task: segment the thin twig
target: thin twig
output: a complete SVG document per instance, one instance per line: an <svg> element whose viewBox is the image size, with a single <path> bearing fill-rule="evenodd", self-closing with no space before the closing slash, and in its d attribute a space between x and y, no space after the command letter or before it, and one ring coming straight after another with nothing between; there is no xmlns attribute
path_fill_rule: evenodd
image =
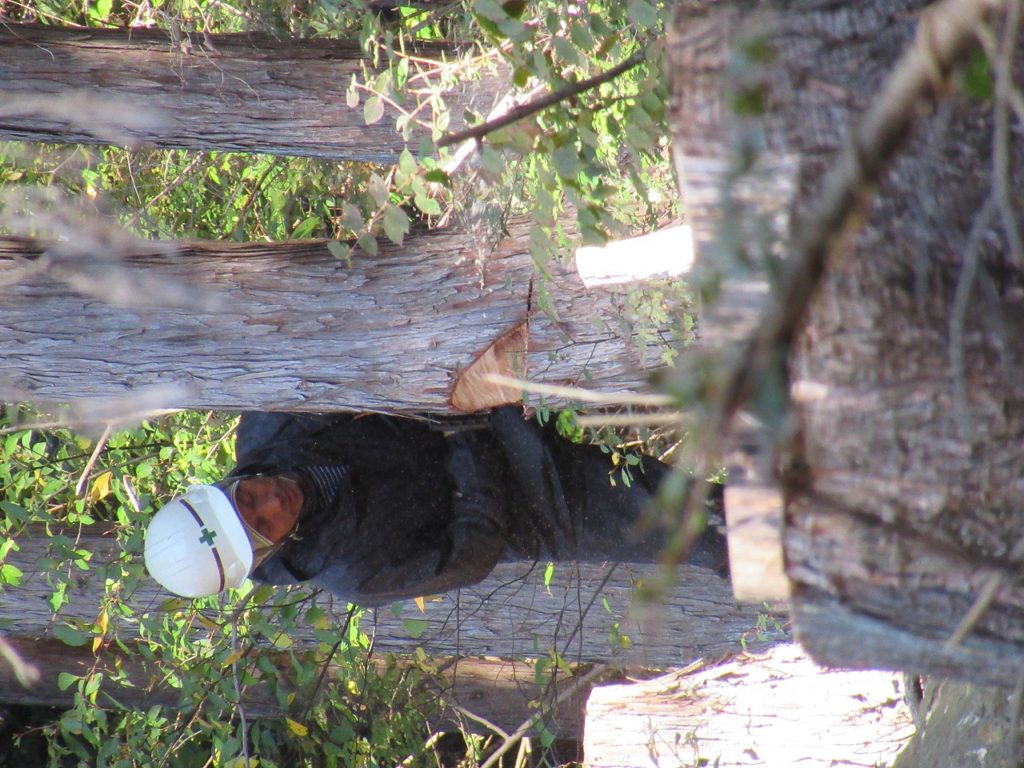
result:
<svg viewBox="0 0 1024 768"><path fill-rule="evenodd" d="M1004 572L992 572L982 586L973 604L944 645L944 650L950 652L960 645L973 630L994 601L1006 580ZM1011 563L1021 560L1024 556L1024 537L1017 543L1008 555Z"/></svg>
<svg viewBox="0 0 1024 768"><path fill-rule="evenodd" d="M1020 21L1020 2L1010 2L1007 11L1003 39L994 64L995 84L993 146L992 162L993 168L993 192L997 202L1013 263L1020 267L1024 266L1024 250L1011 199L1010 182L1010 153L1009 104L1013 73L1013 62Z"/></svg>
<svg viewBox="0 0 1024 768"><path fill-rule="evenodd" d="M491 722L485 718L472 712L453 702L446 702L446 705L454 711L471 720L483 726L504 739L510 738L509 734L497 725Z"/></svg>
<svg viewBox="0 0 1024 768"><path fill-rule="evenodd" d="M490 121L446 136L439 140L437 147L446 147L473 139L478 140L491 133L506 127L560 102L611 81L642 63L646 57L646 51L641 51L631 56L605 72L562 88L530 102L514 108L505 114Z"/></svg>
<svg viewBox="0 0 1024 768"><path fill-rule="evenodd" d="M970 436L970 419L967 401L966 384L966 373L964 361L964 327L970 296L975 280L978 263L978 254L983 237L990 224L996 205L994 196L990 194L975 218L963 250L961 270L954 295L950 318L949 337L950 374L953 382L954 396L954 414L961 437L967 440Z"/></svg>
<svg viewBox="0 0 1024 768"><path fill-rule="evenodd" d="M247 724L237 667L238 663L237 653L238 649L237 622L231 622L232 637L232 651L234 657L231 666L231 670L242 735L242 752L246 768L250 767L250 756Z"/></svg>
<svg viewBox="0 0 1024 768"><path fill-rule="evenodd" d="M640 406L663 407L673 405L673 399L667 395L638 393L625 391L619 392L600 392L572 387L545 384L492 373L486 374L484 378L491 382L502 386L516 388L535 394L559 397L586 402L609 404L627 404Z"/></svg>
<svg viewBox="0 0 1024 768"><path fill-rule="evenodd" d="M91 472L106 446L112 431L112 426L108 424L97 441L96 445L76 485L76 498L83 498L85 494L85 489Z"/></svg>
<svg viewBox="0 0 1024 768"><path fill-rule="evenodd" d="M122 476L122 483L127 497L132 507L137 514L141 514L142 510L136 493L129 475L126 474Z"/></svg>
<svg viewBox="0 0 1024 768"><path fill-rule="evenodd" d="M994 601L1003 583L1003 576L999 573L993 573L988 578L979 591L978 595L971 607L962 619L944 645L944 651L949 652L955 650L972 631Z"/></svg>
<svg viewBox="0 0 1024 768"><path fill-rule="evenodd" d="M582 427L598 427L602 426L615 427L668 426L683 426L686 422L685 416L682 412L666 411L649 413L607 414L593 414L576 417L576 423Z"/></svg>

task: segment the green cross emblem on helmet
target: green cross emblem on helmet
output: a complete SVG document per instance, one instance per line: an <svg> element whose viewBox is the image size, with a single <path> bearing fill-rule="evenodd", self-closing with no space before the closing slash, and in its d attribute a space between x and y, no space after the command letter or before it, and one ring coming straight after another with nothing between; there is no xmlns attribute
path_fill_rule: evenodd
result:
<svg viewBox="0 0 1024 768"><path fill-rule="evenodd" d="M204 526L202 529L202 534L199 539L200 542L206 544L212 548L214 543L214 539L217 534L215 531L211 531Z"/></svg>

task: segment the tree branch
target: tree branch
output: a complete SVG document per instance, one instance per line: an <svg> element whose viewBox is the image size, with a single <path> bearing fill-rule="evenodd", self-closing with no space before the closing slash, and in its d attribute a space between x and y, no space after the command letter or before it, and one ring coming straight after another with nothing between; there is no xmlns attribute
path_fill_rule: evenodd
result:
<svg viewBox="0 0 1024 768"><path fill-rule="evenodd" d="M641 51L631 56L605 72L547 94L533 101L523 104L492 120L456 133L449 134L438 141L438 147L446 147L469 140L479 140L487 135L528 117L546 108L611 81L642 63L646 57L645 51Z"/></svg>

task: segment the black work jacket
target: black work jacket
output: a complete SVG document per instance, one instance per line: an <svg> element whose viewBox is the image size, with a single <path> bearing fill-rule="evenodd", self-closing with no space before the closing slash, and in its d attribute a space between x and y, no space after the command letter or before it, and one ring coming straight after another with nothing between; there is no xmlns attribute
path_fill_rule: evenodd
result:
<svg viewBox="0 0 1024 768"><path fill-rule="evenodd" d="M343 465L347 469L340 492L329 510L305 503L296 530L279 551L254 571L253 578L273 584L311 582L352 603L371 607L413 597L444 592L483 580L500 559L538 558L644 561L657 557L665 537L661 530L638 537L633 529L667 467L649 459L631 486L609 484L610 462L598 447L574 445L532 420L524 420L517 409L509 407L492 411L487 428L445 433L422 421L377 415L248 413L242 415L236 442L237 466L230 475L275 474L315 464Z"/></svg>

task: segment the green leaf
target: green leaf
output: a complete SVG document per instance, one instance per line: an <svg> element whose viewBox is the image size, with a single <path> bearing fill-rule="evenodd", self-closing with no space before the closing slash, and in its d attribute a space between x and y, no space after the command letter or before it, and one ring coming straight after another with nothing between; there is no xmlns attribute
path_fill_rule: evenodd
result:
<svg viewBox="0 0 1024 768"><path fill-rule="evenodd" d="M973 99L986 102L991 101L994 95L994 84L993 77L986 54L979 48L974 51L963 70L962 79L962 87L965 94Z"/></svg>
<svg viewBox="0 0 1024 768"><path fill-rule="evenodd" d="M493 21L500 21L505 19L508 15L502 7L494 0L475 0L472 7L475 15Z"/></svg>
<svg viewBox="0 0 1024 768"><path fill-rule="evenodd" d="M0 501L0 508L9 519L18 522L25 522L28 518L28 513L23 507L9 501Z"/></svg>
<svg viewBox="0 0 1024 768"><path fill-rule="evenodd" d="M543 721L539 721L534 725L539 735L539 739L541 744L544 749L549 749L555 741L556 738L554 733L550 729L546 727Z"/></svg>
<svg viewBox="0 0 1024 768"><path fill-rule="evenodd" d="M291 239L298 240L308 238L312 235L316 228L320 223L319 217L315 216L308 216L301 223L296 226L291 235Z"/></svg>
<svg viewBox="0 0 1024 768"><path fill-rule="evenodd" d="M423 177L427 182L443 184L446 187L451 188L452 184L451 176L443 170L439 168L435 168L426 172Z"/></svg>
<svg viewBox="0 0 1024 768"><path fill-rule="evenodd" d="M378 252L378 244L376 239L369 233L363 233L358 237L357 246L369 256L376 256Z"/></svg>
<svg viewBox="0 0 1024 768"><path fill-rule="evenodd" d="M400 208L392 204L388 203L385 209L383 219L383 228L387 237L395 244L401 246L404 240L404 236L409 232L409 219L405 212Z"/></svg>
<svg viewBox="0 0 1024 768"><path fill-rule="evenodd" d="M414 639L419 638L426 630L430 623L426 619L414 618L410 618L403 621L403 627L409 636Z"/></svg>
<svg viewBox="0 0 1024 768"><path fill-rule="evenodd" d="M570 38L579 50L586 52L594 48L596 42L591 32L589 23L585 21L577 21L570 26Z"/></svg>
<svg viewBox="0 0 1024 768"><path fill-rule="evenodd" d="M79 679L79 677L66 672L60 672L58 675L58 687L61 691L68 690L71 686L76 684Z"/></svg>
<svg viewBox="0 0 1024 768"><path fill-rule="evenodd" d="M350 203L345 203L342 208L342 212L341 225L346 228L353 231L361 229L364 224L362 213L358 207Z"/></svg>
<svg viewBox="0 0 1024 768"><path fill-rule="evenodd" d="M178 611L188 606L191 601L185 598L176 597L172 597L165 600L160 604L159 609L162 612L166 613Z"/></svg>
<svg viewBox="0 0 1024 768"><path fill-rule="evenodd" d="M19 586L22 582L23 572L15 566L9 563L0 564L0 584L15 586Z"/></svg>
<svg viewBox="0 0 1024 768"><path fill-rule="evenodd" d="M563 37L557 37L554 42L554 46L556 51L561 58L569 64L580 65L580 56L578 48L569 40Z"/></svg>
<svg viewBox="0 0 1024 768"><path fill-rule="evenodd" d="M390 197L390 193L386 180L377 174L371 174L368 186L369 193L375 204L379 207L383 207Z"/></svg>
<svg viewBox="0 0 1024 768"><path fill-rule="evenodd" d="M629 4L628 15L629 19L641 28L653 28L657 26L659 21L657 10L654 5L646 0L634 0Z"/></svg>
<svg viewBox="0 0 1024 768"><path fill-rule="evenodd" d="M418 193L415 197L414 201L418 209L428 215L440 215L442 211L440 204L434 199Z"/></svg>
<svg viewBox="0 0 1024 768"><path fill-rule="evenodd" d="M327 242L327 247L332 256L349 264L351 260L351 246L347 244L332 240Z"/></svg>
<svg viewBox="0 0 1024 768"><path fill-rule="evenodd" d="M372 96L364 103L364 120L367 125L371 125L377 123L383 117L384 111L384 105L382 99L378 96Z"/></svg>
<svg viewBox="0 0 1024 768"><path fill-rule="evenodd" d="M66 624L60 623L54 625L53 630L53 635L67 645L77 647L85 645L88 641L88 636L84 633Z"/></svg>
<svg viewBox="0 0 1024 768"><path fill-rule="evenodd" d="M407 176L411 176L416 173L417 166L416 164L416 160L408 149L403 149L398 163L399 171Z"/></svg>
<svg viewBox="0 0 1024 768"><path fill-rule="evenodd" d="M580 161L575 146L571 145L567 145L554 150L551 154L551 161L555 169L563 179L574 179L580 170Z"/></svg>

